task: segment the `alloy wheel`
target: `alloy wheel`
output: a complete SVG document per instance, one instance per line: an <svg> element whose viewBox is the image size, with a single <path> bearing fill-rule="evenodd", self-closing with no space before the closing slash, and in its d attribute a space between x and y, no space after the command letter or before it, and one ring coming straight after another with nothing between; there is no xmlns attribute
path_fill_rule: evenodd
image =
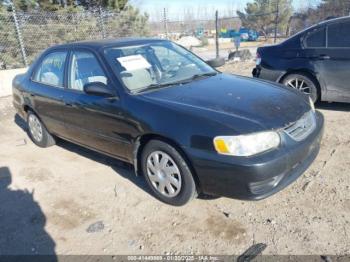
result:
<svg viewBox="0 0 350 262"><path fill-rule="evenodd" d="M303 93L309 95L311 95L311 88L305 80L296 78L292 78L294 79L290 79L286 84L288 86L298 90Z"/></svg>
<svg viewBox="0 0 350 262"><path fill-rule="evenodd" d="M181 186L182 182L180 171L174 160L170 156L164 152L160 151L154 151L148 156L146 165L147 169L147 175L151 182L154 188L160 193L165 196L170 198L178 195L181 190Z"/></svg>

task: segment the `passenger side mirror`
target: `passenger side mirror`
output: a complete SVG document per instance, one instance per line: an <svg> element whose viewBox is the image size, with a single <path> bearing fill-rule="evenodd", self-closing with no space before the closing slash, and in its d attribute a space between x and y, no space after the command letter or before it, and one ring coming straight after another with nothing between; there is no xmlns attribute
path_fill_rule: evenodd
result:
<svg viewBox="0 0 350 262"><path fill-rule="evenodd" d="M212 67L217 68L215 67L220 67L224 65L225 65L225 59L221 57L217 57L219 58L210 59L212 60L207 60L206 63Z"/></svg>
<svg viewBox="0 0 350 262"><path fill-rule="evenodd" d="M95 95L100 96L111 97L116 95L114 91L109 88L108 87L107 85L101 82L92 82L84 85L84 92L87 94Z"/></svg>

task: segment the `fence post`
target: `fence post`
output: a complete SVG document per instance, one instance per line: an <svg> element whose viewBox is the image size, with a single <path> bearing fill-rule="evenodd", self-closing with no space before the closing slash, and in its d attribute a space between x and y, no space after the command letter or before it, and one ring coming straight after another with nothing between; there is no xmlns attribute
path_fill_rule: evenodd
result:
<svg viewBox="0 0 350 262"><path fill-rule="evenodd" d="M163 19L164 25L165 35L168 40L168 29L167 12L165 7L163 10Z"/></svg>
<svg viewBox="0 0 350 262"><path fill-rule="evenodd" d="M215 26L216 32L215 37L216 53L216 58L220 57L219 56L219 33L218 18L218 10L216 10L215 15Z"/></svg>
<svg viewBox="0 0 350 262"><path fill-rule="evenodd" d="M23 61L23 62L26 68L28 65L27 57L23 40L22 35L20 29L19 23L17 17L15 6L11 1L11 3L12 13L14 21L15 27L18 43L20 48Z"/></svg>
<svg viewBox="0 0 350 262"><path fill-rule="evenodd" d="M104 22L104 16L103 11L100 5L99 10L99 17L98 21L99 23L99 27L101 31L102 37L104 40L106 37L106 32Z"/></svg>
<svg viewBox="0 0 350 262"><path fill-rule="evenodd" d="M278 26L279 12L279 0L277 0L276 3L276 12L275 21L274 36L274 43L276 43L277 39L277 30Z"/></svg>

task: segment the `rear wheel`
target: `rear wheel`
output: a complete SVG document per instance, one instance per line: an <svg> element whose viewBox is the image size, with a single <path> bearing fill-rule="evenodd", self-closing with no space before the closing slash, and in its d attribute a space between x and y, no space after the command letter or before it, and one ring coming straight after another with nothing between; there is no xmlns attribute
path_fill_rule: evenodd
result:
<svg viewBox="0 0 350 262"><path fill-rule="evenodd" d="M55 144L55 140L51 134L49 133L36 114L31 111L28 111L27 116L28 132L31 139L35 144L41 147L47 147L51 146Z"/></svg>
<svg viewBox="0 0 350 262"><path fill-rule="evenodd" d="M298 90L303 93L309 95L312 100L314 103L318 100L319 96L318 87L317 89L317 84L312 78L305 74L299 73L297 74L291 74L285 77L282 82L285 86Z"/></svg>
<svg viewBox="0 0 350 262"><path fill-rule="evenodd" d="M194 198L197 194L196 185L189 167L179 152L172 146L160 140L151 140L145 147L142 153L141 161L143 174L144 174L146 181L156 198L168 204L180 206L185 204Z"/></svg>

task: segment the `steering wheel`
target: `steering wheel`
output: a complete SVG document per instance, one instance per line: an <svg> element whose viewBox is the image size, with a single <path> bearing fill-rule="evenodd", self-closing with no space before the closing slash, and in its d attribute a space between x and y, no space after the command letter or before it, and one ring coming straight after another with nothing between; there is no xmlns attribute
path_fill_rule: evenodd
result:
<svg viewBox="0 0 350 262"><path fill-rule="evenodd" d="M172 78L176 76L181 66L181 63L175 66L171 65L171 63L169 59L165 58L164 57L161 61L162 66L163 70L163 74L167 76L167 78Z"/></svg>

